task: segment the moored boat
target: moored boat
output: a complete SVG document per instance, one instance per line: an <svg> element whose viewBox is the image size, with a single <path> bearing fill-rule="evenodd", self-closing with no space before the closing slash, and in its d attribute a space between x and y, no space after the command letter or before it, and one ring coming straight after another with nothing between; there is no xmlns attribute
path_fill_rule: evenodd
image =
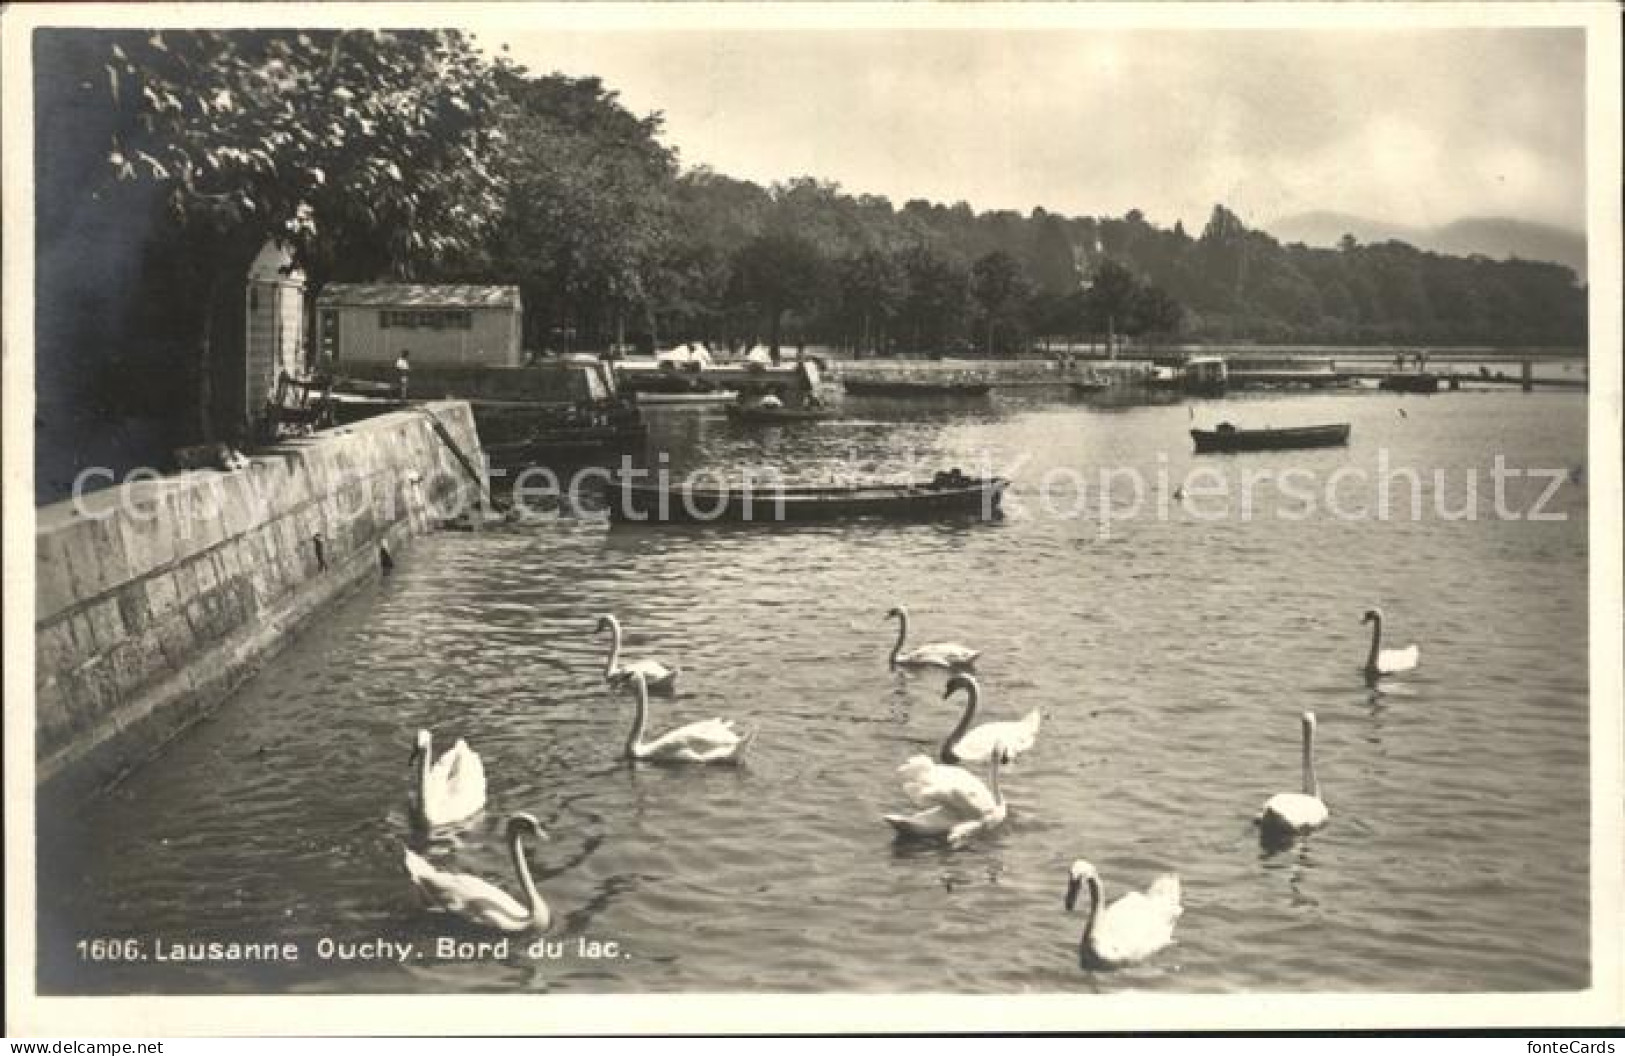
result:
<svg viewBox="0 0 1625 1056"><path fill-rule="evenodd" d="M610 517L617 522L661 524L727 522L762 524L871 518L898 520L929 520L941 518L998 519L1003 491L1009 482L1001 478L973 478L954 473L938 473L933 480L855 485L782 485L745 481L736 486L641 482L623 476L611 481L607 488Z"/></svg>
<svg viewBox="0 0 1625 1056"><path fill-rule="evenodd" d="M653 372L621 373L620 391L633 394L637 403L648 405L679 404L715 404L732 402L738 398L737 388L724 386L706 378L696 370L671 368Z"/></svg>
<svg viewBox="0 0 1625 1056"><path fill-rule="evenodd" d="M1404 393L1432 394L1439 390L1440 380L1436 374L1424 372L1422 373L1401 373L1388 375L1379 381L1379 389Z"/></svg>
<svg viewBox="0 0 1625 1056"><path fill-rule="evenodd" d="M1212 430L1190 429L1196 452L1248 451L1337 446L1347 443L1351 428L1349 423L1275 429L1239 429L1227 422Z"/></svg>
<svg viewBox="0 0 1625 1056"><path fill-rule="evenodd" d="M831 408L820 406L775 407L735 403L727 407L726 412L729 418L741 423L756 424L776 424L810 422L826 420L835 417L835 411Z"/></svg>
<svg viewBox="0 0 1625 1056"><path fill-rule="evenodd" d="M718 390L681 392L661 392L641 391L636 393L636 402L641 405L685 405L700 404L705 405L728 404L737 401L739 395L735 390Z"/></svg>
<svg viewBox="0 0 1625 1056"><path fill-rule="evenodd" d="M951 396L978 397L988 395L993 385L989 382L938 380L843 378L841 383L847 394L873 396Z"/></svg>

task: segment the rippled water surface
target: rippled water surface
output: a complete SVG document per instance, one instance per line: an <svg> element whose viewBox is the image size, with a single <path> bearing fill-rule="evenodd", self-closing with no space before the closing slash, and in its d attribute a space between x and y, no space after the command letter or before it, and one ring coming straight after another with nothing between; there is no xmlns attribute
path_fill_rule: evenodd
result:
<svg viewBox="0 0 1625 1056"><path fill-rule="evenodd" d="M1464 394L1436 397L1302 396L1112 409L1040 395L914 404L848 398L845 420L797 429L742 431L711 409L658 411L654 433L678 470L772 463L802 481L992 462L1014 479L1007 518L998 523L628 530L577 519L422 540L389 579L325 617L215 716L47 841L41 900L41 987L46 991L926 991L1547 990L1589 985L1585 476L1566 480L1544 509L1567 520L1496 519L1493 466L1576 468L1584 458L1584 398L1575 395ZM402 870L408 754L416 728L473 743L491 778L488 811L428 848L436 860L514 886L500 827L511 811L533 812L553 839L531 851L541 890L558 912L556 957L438 958L437 937L476 937L414 906ZM909 605L915 636L977 646L989 717L1045 711L1038 747L1004 775L1012 814L1004 828L959 850L898 845L878 815L904 806L896 765L937 744L959 715L939 676L890 673L888 607ZM760 728L743 769L633 767L620 760L632 707L605 692L595 616L609 611L626 624L628 653L682 664L682 694L653 702L653 727L724 714ZM1177 944L1139 968L1089 975L1076 962L1080 917L1062 911L1067 866L1079 856L1098 866L1109 898L1177 870L1186 891ZM1318 766L1332 823L1299 848L1266 854L1250 819L1269 794L1298 788L1298 712L1319 714ZM93 936L137 936L143 943L288 940L301 948L298 964L88 964L73 944ZM1247 425L1352 421L1348 449L1195 457L1185 430L1223 417ZM1386 609L1391 644L1421 643L1422 667L1372 692L1361 677L1368 605ZM1409 518L1411 484L1393 480L1388 521L1328 511L1324 484L1335 472L1343 511L1375 507L1380 468L1418 470L1421 520ZM408 960L319 958L321 939L412 942ZM1241 475L1292 470L1299 498L1257 483L1250 518L1238 514ZM1512 481L1503 504L1526 512L1546 485ZM1149 487L1137 514L1127 474L1101 485L1112 468L1139 470ZM1459 513L1476 472L1477 518L1442 520L1435 502ZM582 957L579 940L619 943L617 957Z"/></svg>

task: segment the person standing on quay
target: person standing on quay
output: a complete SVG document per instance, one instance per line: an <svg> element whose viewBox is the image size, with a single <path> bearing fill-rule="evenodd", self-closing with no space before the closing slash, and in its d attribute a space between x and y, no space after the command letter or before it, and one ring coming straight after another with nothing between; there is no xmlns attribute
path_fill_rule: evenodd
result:
<svg viewBox="0 0 1625 1056"><path fill-rule="evenodd" d="M402 349L393 367L397 371L399 399L404 402L408 397L410 367L410 352Z"/></svg>

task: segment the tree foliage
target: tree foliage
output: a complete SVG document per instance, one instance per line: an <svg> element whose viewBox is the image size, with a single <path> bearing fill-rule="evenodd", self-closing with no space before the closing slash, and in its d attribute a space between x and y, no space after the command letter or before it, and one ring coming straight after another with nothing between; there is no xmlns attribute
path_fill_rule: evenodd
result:
<svg viewBox="0 0 1625 1056"><path fill-rule="evenodd" d="M252 411L233 395L233 360L241 359L238 309L248 266L267 239L284 245L315 287L334 277L412 276L479 242L500 201L494 159L502 145L495 69L455 32L233 31L41 31L37 90L42 114L72 113L72 124L43 116L39 164L40 216L74 216L75 222L42 238L42 293L72 303L74 275L54 262L86 252L86 239L140 247L102 275L137 337L165 336L161 360L172 375L167 380L168 403L192 422L191 440L241 430ZM186 359L174 354L176 343L192 350ZM234 355L215 354L223 340Z"/></svg>
<svg viewBox="0 0 1625 1056"><path fill-rule="evenodd" d="M492 167L502 138L495 119L501 103L492 68L455 32L238 31L177 33L108 33L103 71L110 103L120 116L106 160L117 180L151 180L162 186L171 217L196 242L258 246L273 237L292 249L296 263L318 277L342 270L352 274L413 271L413 266L473 245L497 210L499 184Z"/></svg>
<svg viewBox="0 0 1625 1056"><path fill-rule="evenodd" d="M673 235L675 155L659 143L660 117L635 118L597 78L531 77L504 70L502 87L513 104L504 127L506 145L499 168L507 188L500 221L495 226L478 269L490 281L519 282L527 305L527 339L535 348L550 345L561 330L593 337L623 331L628 313L646 316Z"/></svg>

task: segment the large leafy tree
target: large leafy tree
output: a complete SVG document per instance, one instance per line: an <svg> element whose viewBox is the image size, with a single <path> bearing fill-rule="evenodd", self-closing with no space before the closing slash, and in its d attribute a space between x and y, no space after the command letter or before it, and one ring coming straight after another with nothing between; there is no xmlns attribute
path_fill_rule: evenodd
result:
<svg viewBox="0 0 1625 1056"><path fill-rule="evenodd" d="M995 250L976 260L972 267L970 291L978 307L986 354L993 355L998 349L995 338L1003 331L1007 337L1015 336L1022 324L1023 313L1031 295L1031 283L1019 261L1004 250Z"/></svg>
<svg viewBox="0 0 1625 1056"><path fill-rule="evenodd" d="M655 307L673 284L663 265L673 259L676 156L659 142L660 116L634 117L597 78L574 79L556 75L533 78L506 72L502 76L506 90L517 105L509 126L503 166L508 191L485 271L495 279L518 280L524 288L531 338L546 342L541 331L567 329L596 344L622 338L628 315L653 336L657 329Z"/></svg>
<svg viewBox="0 0 1625 1056"><path fill-rule="evenodd" d="M906 292L900 314L900 324L909 349L946 352L963 337L970 282L968 270L952 256L929 245L917 245L904 252L901 261L906 283Z"/></svg>
<svg viewBox="0 0 1625 1056"><path fill-rule="evenodd" d="M858 325L856 347L859 352L872 352L884 347L887 327L900 309L906 290L904 273L898 263L889 253L876 249L868 249L844 260L838 265L842 313Z"/></svg>
<svg viewBox="0 0 1625 1056"><path fill-rule="evenodd" d="M756 307L762 314L768 330L770 350L775 361L779 360L784 313L789 310L810 308L827 294L829 275L827 262L814 244L801 236L787 232L769 232L754 239L740 249L734 261L734 294L737 300Z"/></svg>
<svg viewBox="0 0 1625 1056"><path fill-rule="evenodd" d="M149 185L162 207L155 238L178 261L172 289L155 291L181 309L196 357L198 430L206 437L236 423L220 422L211 388L219 320L239 294L248 263L269 238L286 246L317 288L330 277L408 276L474 243L500 205L500 182L492 167L502 102L493 67L456 32L254 31L117 32L96 33L78 55L100 65L82 70L84 88L109 110L104 175L115 182Z"/></svg>

